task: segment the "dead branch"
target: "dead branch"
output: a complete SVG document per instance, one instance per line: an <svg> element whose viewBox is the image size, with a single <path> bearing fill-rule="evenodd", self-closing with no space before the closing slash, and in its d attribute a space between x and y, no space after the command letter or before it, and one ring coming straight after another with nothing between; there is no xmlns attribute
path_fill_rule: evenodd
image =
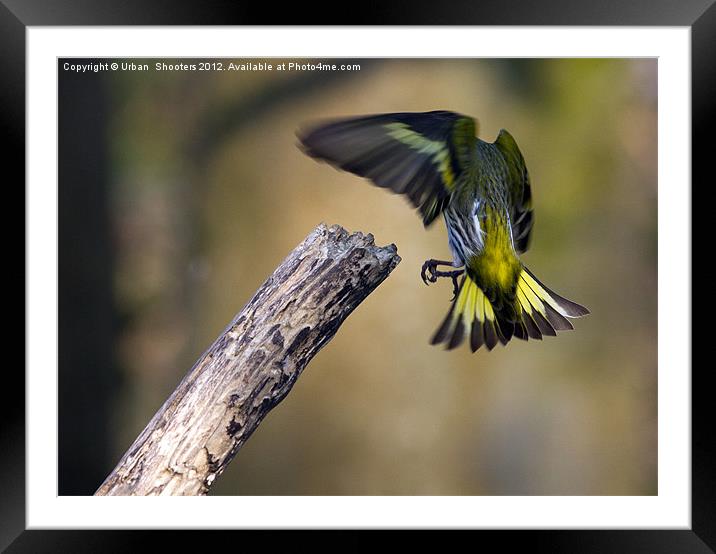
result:
<svg viewBox="0 0 716 554"><path fill-rule="evenodd" d="M390 273L400 261L395 245L376 247L372 235L350 234L339 226L327 227L321 224L289 255L196 363L125 454L95 494L100 495L204 495L264 418L288 393L312 357L329 342L345 319Z"/></svg>

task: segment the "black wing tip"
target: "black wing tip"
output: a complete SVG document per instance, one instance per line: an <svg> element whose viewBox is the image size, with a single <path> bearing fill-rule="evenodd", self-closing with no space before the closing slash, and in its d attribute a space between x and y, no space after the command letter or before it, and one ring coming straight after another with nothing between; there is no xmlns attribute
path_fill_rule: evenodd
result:
<svg viewBox="0 0 716 554"><path fill-rule="evenodd" d="M590 310L583 306L575 302L569 300L559 295L543 286L554 299L562 310L564 310L566 316L572 318L580 318L590 314Z"/></svg>
<svg viewBox="0 0 716 554"><path fill-rule="evenodd" d="M299 142L305 145L309 148L319 140L334 132L341 127L357 123L368 118L364 117L336 117L332 118L317 119L310 122L299 125L295 132L295 136L298 138Z"/></svg>
<svg viewBox="0 0 716 554"><path fill-rule="evenodd" d="M499 320L498 318L497 322L497 326L498 336L500 341L503 345L507 345L511 339L514 335L515 326L514 322L503 319Z"/></svg>
<svg viewBox="0 0 716 554"><path fill-rule="evenodd" d="M295 135L297 139L296 146L302 153L312 158L321 160L320 156L315 149L315 134L319 129L315 128L305 129L300 128L295 131Z"/></svg>
<svg viewBox="0 0 716 554"><path fill-rule="evenodd" d="M583 317L592 313L590 310L584 306L581 305L574 302L568 301L572 307L572 311L575 315L570 316L576 318Z"/></svg>
<svg viewBox="0 0 716 554"><path fill-rule="evenodd" d="M320 160L320 158L317 153L313 150L314 149L310 146L299 137L298 136L298 140L295 145L303 154L311 158L315 159Z"/></svg>
<svg viewBox="0 0 716 554"><path fill-rule="evenodd" d="M548 303L544 303L546 314L546 319L552 326L556 331L573 330L574 328L567 318L561 314L556 310Z"/></svg>
<svg viewBox="0 0 716 554"><path fill-rule="evenodd" d="M465 332L465 327L462 316L460 317L457 322L453 331L453 333L447 345L446 349L451 350L458 347L464 340Z"/></svg>
<svg viewBox="0 0 716 554"><path fill-rule="evenodd" d="M433 336L430 342L431 345L435 345L439 344L443 342L447 339L451 326L452 322L452 315L454 308L455 304L453 304L447 315Z"/></svg>
<svg viewBox="0 0 716 554"><path fill-rule="evenodd" d="M534 320L532 316L527 313L523 313L522 321L526 329L527 333L529 337L535 340L542 340L542 334Z"/></svg>
<svg viewBox="0 0 716 554"><path fill-rule="evenodd" d="M485 345L489 351L493 350L499 341L495 327L493 322L487 319L484 325L484 333Z"/></svg>
<svg viewBox="0 0 716 554"><path fill-rule="evenodd" d="M526 330L524 323L522 321L518 321L515 323L513 336L518 339L522 340L527 341L529 340L529 336Z"/></svg>
<svg viewBox="0 0 716 554"><path fill-rule="evenodd" d="M482 326L478 319L474 319L472 324L470 340L470 348L473 353L480 349L484 343Z"/></svg>
<svg viewBox="0 0 716 554"><path fill-rule="evenodd" d="M542 314L537 311L536 310L533 314L534 320L538 328L542 335L553 336L558 336L555 330L546 318Z"/></svg>

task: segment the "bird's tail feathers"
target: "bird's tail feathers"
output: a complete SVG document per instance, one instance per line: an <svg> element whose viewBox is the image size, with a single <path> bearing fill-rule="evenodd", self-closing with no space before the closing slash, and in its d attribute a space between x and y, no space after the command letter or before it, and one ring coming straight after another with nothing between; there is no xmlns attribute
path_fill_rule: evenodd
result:
<svg viewBox="0 0 716 554"><path fill-rule="evenodd" d="M432 339L431 344L447 343L447 349L452 349L460 345L463 341L467 332L470 336L470 345L473 352L480 348L483 344L491 351L500 340L507 342L500 330L498 320L491 304L480 287L465 273L460 283L458 292L446 317Z"/></svg>
<svg viewBox="0 0 716 554"><path fill-rule="evenodd" d="M581 317L590 313L586 308L558 295L541 283L524 265L518 277L514 306L509 309L497 309L479 286L467 273L462 277L457 294L446 317L432 339L431 344L446 343L448 350L459 346L469 335L470 348L474 352L484 345L491 351L498 343L507 344L513 336L523 340L534 339L540 340L543 335L556 336L557 331L574 329L567 318Z"/></svg>
<svg viewBox="0 0 716 554"><path fill-rule="evenodd" d="M584 316L590 313L588 309L555 293L535 277L530 270L523 266L516 289L516 297L518 308L518 317L515 326L515 336L524 340L531 338L540 340L543 335L556 336L557 331L574 329L568 318L576 318Z"/></svg>

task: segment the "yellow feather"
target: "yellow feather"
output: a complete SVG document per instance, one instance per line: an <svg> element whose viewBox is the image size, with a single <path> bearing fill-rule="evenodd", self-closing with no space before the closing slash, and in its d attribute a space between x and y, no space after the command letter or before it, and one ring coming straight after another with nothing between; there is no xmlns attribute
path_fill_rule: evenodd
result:
<svg viewBox="0 0 716 554"><path fill-rule="evenodd" d="M485 312L486 316L490 321L494 321L495 319L495 315L493 309L489 300L485 297Z"/></svg>
<svg viewBox="0 0 716 554"><path fill-rule="evenodd" d="M454 174L451 167L449 151L443 141L439 141L431 140L420 134L414 131L407 125L403 123L391 123L384 126L388 131L388 135L420 153L431 155L432 162L438 166L438 169L448 190L451 190L454 183Z"/></svg>
<svg viewBox="0 0 716 554"><path fill-rule="evenodd" d="M537 281L528 273L528 272L524 271L521 273L521 277L538 296L544 299L552 299L549 295Z"/></svg>
<svg viewBox="0 0 716 554"><path fill-rule="evenodd" d="M471 324L475 314L475 305L477 294L477 292L479 289L473 281L469 280L466 284L469 288L468 296L464 313L464 319L466 327L470 328L469 327Z"/></svg>
<svg viewBox="0 0 716 554"><path fill-rule="evenodd" d="M516 293L517 291L517 297L520 305L527 313L531 315L532 311L532 307L524 293L522 291L520 287L518 287Z"/></svg>
<svg viewBox="0 0 716 554"><path fill-rule="evenodd" d="M485 298L484 294L481 289L477 288L476 309L475 315L478 320L483 323L485 319L485 315L484 304Z"/></svg>
<svg viewBox="0 0 716 554"><path fill-rule="evenodd" d="M533 307L543 315L547 314L546 313L543 303L540 299L535 293L522 279L519 283L519 288L524 294L527 298ZM526 275L523 271L522 276Z"/></svg>
<svg viewBox="0 0 716 554"><path fill-rule="evenodd" d="M472 281L468 279L465 283L460 292L456 302L457 302L454 313L454 318L457 319L463 313L469 292L470 286L472 283Z"/></svg>
<svg viewBox="0 0 716 554"><path fill-rule="evenodd" d="M523 271L521 275L527 285L528 283L538 296L558 312L564 316L570 317L567 313L551 295L530 275L527 272Z"/></svg>

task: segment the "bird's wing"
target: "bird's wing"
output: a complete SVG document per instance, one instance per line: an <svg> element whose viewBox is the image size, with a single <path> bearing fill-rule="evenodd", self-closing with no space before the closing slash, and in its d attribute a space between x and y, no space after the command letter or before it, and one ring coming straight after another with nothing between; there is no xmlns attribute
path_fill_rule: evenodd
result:
<svg viewBox="0 0 716 554"><path fill-rule="evenodd" d="M425 226L433 222L445 206L461 175L469 164L476 140L476 124L473 118L446 111L435 111L423 113L394 113L335 120L301 131L298 135L306 154L371 180L377 185L405 195L420 212Z"/></svg>
<svg viewBox="0 0 716 554"><path fill-rule="evenodd" d="M528 248L530 236L533 225L533 215L530 180L524 159L513 137L506 130L502 129L494 143L503 155L507 166L508 184L510 195L510 214L513 239L517 253L524 253Z"/></svg>

